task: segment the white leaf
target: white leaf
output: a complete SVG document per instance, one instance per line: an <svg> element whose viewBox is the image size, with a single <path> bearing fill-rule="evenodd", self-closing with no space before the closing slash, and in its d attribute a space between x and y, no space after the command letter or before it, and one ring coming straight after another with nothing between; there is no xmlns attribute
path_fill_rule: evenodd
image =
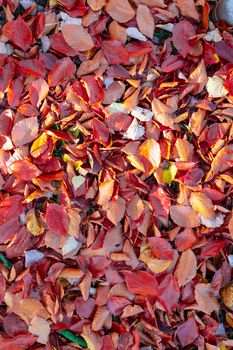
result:
<svg viewBox="0 0 233 350"><path fill-rule="evenodd" d="M3 43L5 42L0 42L0 54L11 55L13 52L13 47L9 44Z"/></svg>
<svg viewBox="0 0 233 350"><path fill-rule="evenodd" d="M138 140L144 135L145 131L144 127L138 124L137 120L135 117L133 121L130 125L127 131L124 133L123 138L135 140Z"/></svg>
<svg viewBox="0 0 233 350"><path fill-rule="evenodd" d="M228 255L228 260L231 267L233 267L233 255Z"/></svg>
<svg viewBox="0 0 233 350"><path fill-rule="evenodd" d="M198 214L201 220L201 224L209 228L217 228L222 226L223 224L225 215L219 213L214 217L210 219L208 219L199 214Z"/></svg>
<svg viewBox="0 0 233 350"><path fill-rule="evenodd" d="M71 252L77 249L77 248L80 249L82 245L82 244L77 241L74 237L70 236L69 236L62 248L62 254L63 256L70 253Z"/></svg>
<svg viewBox="0 0 233 350"><path fill-rule="evenodd" d="M116 113L128 113L128 112L123 103L121 103L113 102L113 103L109 105L106 109L107 109L110 115Z"/></svg>
<svg viewBox="0 0 233 350"><path fill-rule="evenodd" d="M45 35L46 36L42 36L41 38L42 50L45 54L50 48L51 46L51 43L49 37Z"/></svg>
<svg viewBox="0 0 233 350"><path fill-rule="evenodd" d="M210 97L216 98L220 98L226 96L228 92L223 85L224 84L224 80L222 78L215 76L211 77L209 77L206 86L206 88Z"/></svg>
<svg viewBox="0 0 233 350"><path fill-rule="evenodd" d="M141 41L145 41L148 39L135 27L128 27L126 30L127 35L132 38L137 39Z"/></svg>
<svg viewBox="0 0 233 350"><path fill-rule="evenodd" d="M70 16L64 12L60 12L61 20L62 18L63 23L67 24L71 24L82 25L82 18L75 18Z"/></svg>
<svg viewBox="0 0 233 350"><path fill-rule="evenodd" d="M39 251L40 250L32 249L34 250L25 251L25 267L28 267L34 263L38 262L43 259L45 255L43 255L45 254Z"/></svg>
<svg viewBox="0 0 233 350"><path fill-rule="evenodd" d="M47 344L48 340L48 337L50 333L50 326L48 322L42 318L36 316L32 319L31 324L30 324L28 329L31 334L38 336L37 342L43 344Z"/></svg>
<svg viewBox="0 0 233 350"><path fill-rule="evenodd" d="M173 32L174 24L170 23L166 23L168 24L164 24L156 25L156 28L159 28L167 31L172 33Z"/></svg>
<svg viewBox="0 0 233 350"><path fill-rule="evenodd" d="M153 112L147 109L139 107L136 107L132 112L131 110L131 114L136 118L141 121L145 121L143 122L149 121L151 120L153 116Z"/></svg>
<svg viewBox="0 0 233 350"><path fill-rule="evenodd" d="M216 28L216 29L209 32L204 36L204 39L207 41L213 42L217 42L222 41L222 37L218 28Z"/></svg>
<svg viewBox="0 0 233 350"><path fill-rule="evenodd" d="M84 177L80 175L78 176L73 176L72 179L72 183L74 187L75 190L79 188L80 186L84 184L85 180L85 177Z"/></svg>
<svg viewBox="0 0 233 350"><path fill-rule="evenodd" d="M104 78L104 84L106 88L107 90L112 83L113 83L114 79L111 77L108 77Z"/></svg>
<svg viewBox="0 0 233 350"><path fill-rule="evenodd" d="M26 10L34 5L36 3L32 0L20 0L19 2L22 7Z"/></svg>

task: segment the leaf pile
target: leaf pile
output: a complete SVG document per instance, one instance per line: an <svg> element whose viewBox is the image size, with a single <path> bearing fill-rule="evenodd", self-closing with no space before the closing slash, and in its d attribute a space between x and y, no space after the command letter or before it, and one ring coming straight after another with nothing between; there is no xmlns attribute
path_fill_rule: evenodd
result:
<svg viewBox="0 0 233 350"><path fill-rule="evenodd" d="M0 0L1 35L0 40L0 276L0 350L68 350L85 348L92 350L139 350L194 349L221 350L233 347L233 286L232 282L233 204L233 123L233 30L223 22L216 23L212 17L214 1L198 0L60 0L41 1L27 0Z"/></svg>

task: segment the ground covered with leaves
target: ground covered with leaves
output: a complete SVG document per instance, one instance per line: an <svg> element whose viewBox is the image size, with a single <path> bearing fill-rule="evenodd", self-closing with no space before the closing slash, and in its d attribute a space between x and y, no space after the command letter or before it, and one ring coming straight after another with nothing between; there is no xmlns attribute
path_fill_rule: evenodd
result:
<svg viewBox="0 0 233 350"><path fill-rule="evenodd" d="M0 0L0 145L0 350L68 350L85 348L92 350L161 350L174 349L225 350L233 347L233 301L232 266L233 218L232 214L233 164L233 40L232 29L223 22L214 22L212 11L215 1L195 0Z"/></svg>

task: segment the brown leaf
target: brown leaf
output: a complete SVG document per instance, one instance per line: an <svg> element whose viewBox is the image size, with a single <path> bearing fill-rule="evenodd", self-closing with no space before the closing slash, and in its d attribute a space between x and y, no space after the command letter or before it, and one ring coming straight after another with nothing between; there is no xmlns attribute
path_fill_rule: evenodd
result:
<svg viewBox="0 0 233 350"><path fill-rule="evenodd" d="M139 4L137 8L136 20L137 22L138 27L141 33L145 35L150 38L153 38L155 26L155 23L154 18L149 9L146 5L143 5Z"/></svg>
<svg viewBox="0 0 233 350"><path fill-rule="evenodd" d="M189 282L196 276L197 271L197 261L195 255L190 248L182 253L180 257L175 270L174 275L177 279L179 286L180 287L184 286Z"/></svg>
<svg viewBox="0 0 233 350"><path fill-rule="evenodd" d="M106 4L106 0L87 0L87 3L93 11L98 11Z"/></svg>
<svg viewBox="0 0 233 350"><path fill-rule="evenodd" d="M94 43L91 36L88 32L82 25L70 24L63 24L62 27L62 33L67 44L75 50L82 51L86 51L92 49L94 45Z"/></svg>

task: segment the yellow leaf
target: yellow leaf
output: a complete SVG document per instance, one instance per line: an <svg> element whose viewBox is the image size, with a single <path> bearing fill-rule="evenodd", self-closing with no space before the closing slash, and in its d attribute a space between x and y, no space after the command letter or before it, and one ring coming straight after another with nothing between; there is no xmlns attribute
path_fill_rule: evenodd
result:
<svg viewBox="0 0 233 350"><path fill-rule="evenodd" d="M34 209L32 209L28 211L26 215L26 222L27 230L33 234L34 236L38 236L44 233L44 228L39 222Z"/></svg>
<svg viewBox="0 0 233 350"><path fill-rule="evenodd" d="M39 157L40 155L46 151L47 147L48 135L45 133L43 133L34 141L31 147L30 152L31 156L35 158Z"/></svg>
<svg viewBox="0 0 233 350"><path fill-rule="evenodd" d="M174 164L175 163L171 163L168 169L165 169L163 172L163 179L164 183L165 183L170 185L175 178L178 169L177 168Z"/></svg>
<svg viewBox="0 0 233 350"><path fill-rule="evenodd" d="M205 217L206 218L211 219L214 215L214 207L211 200L209 198L206 194L199 192L192 192L190 198L190 203L193 209L201 215Z"/></svg>

